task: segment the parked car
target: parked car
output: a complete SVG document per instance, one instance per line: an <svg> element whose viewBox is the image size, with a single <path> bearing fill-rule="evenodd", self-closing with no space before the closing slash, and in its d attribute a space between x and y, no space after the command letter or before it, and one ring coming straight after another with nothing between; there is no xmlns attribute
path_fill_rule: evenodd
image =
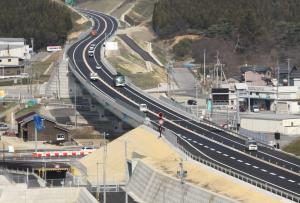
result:
<svg viewBox="0 0 300 203"><path fill-rule="evenodd" d="M0 123L0 131L5 131L9 129L8 125L4 123Z"/></svg>
<svg viewBox="0 0 300 203"><path fill-rule="evenodd" d="M252 111L256 113L260 111L259 107L260 106L254 105L253 104Z"/></svg>
<svg viewBox="0 0 300 203"><path fill-rule="evenodd" d="M197 105L197 101L195 100L189 99L191 100L187 100L187 104L190 105Z"/></svg>

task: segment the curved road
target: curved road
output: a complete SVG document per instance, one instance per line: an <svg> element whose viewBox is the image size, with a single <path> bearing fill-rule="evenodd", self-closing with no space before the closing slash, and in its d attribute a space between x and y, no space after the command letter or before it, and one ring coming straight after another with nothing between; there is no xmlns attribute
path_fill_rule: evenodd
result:
<svg viewBox="0 0 300 203"><path fill-rule="evenodd" d="M299 159L269 148L260 146L258 152L244 152L244 140L206 122L200 122L193 120L182 114L178 111L170 108L158 102L136 88L128 85L124 87L114 87L113 82L114 75L102 64L100 55L102 46L106 38L114 34L117 29L118 23L114 18L104 14L92 11L81 10L81 12L87 14L93 18L95 22L94 28L97 32L97 37L88 36L72 45L68 51L68 56L79 74L98 91L106 95L113 102L119 101L133 108L138 110L139 104L144 103L148 105L148 117L153 121L157 121L157 112L164 112L164 127L170 129L178 134L179 138L179 144L183 146L193 154L223 166L248 177L261 181L278 189L300 198L300 161ZM88 48L92 43L96 44L95 53L93 57L88 57ZM98 73L98 80L90 80L90 72ZM96 66L102 66L100 70L96 69Z"/></svg>

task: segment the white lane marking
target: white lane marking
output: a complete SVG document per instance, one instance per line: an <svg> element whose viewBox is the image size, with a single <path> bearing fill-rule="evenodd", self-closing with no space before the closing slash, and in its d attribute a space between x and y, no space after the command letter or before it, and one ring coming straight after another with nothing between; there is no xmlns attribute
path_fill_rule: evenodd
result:
<svg viewBox="0 0 300 203"><path fill-rule="evenodd" d="M229 157L234 160L235 159L237 158L234 157Z"/></svg>
<svg viewBox="0 0 300 203"><path fill-rule="evenodd" d="M236 160L241 163L243 162L243 161L239 159L240 160Z"/></svg>
<svg viewBox="0 0 300 203"><path fill-rule="evenodd" d="M203 144L202 143L198 143L198 145L202 146Z"/></svg>
<svg viewBox="0 0 300 203"><path fill-rule="evenodd" d="M277 176L282 179L287 179L283 176Z"/></svg>
<svg viewBox="0 0 300 203"><path fill-rule="evenodd" d="M261 171L266 172L268 171L264 169L260 169L262 170Z"/></svg>
<svg viewBox="0 0 300 203"><path fill-rule="evenodd" d="M208 148L210 148L206 145L203 147Z"/></svg>
<svg viewBox="0 0 300 203"><path fill-rule="evenodd" d="M221 154L223 152L219 151L215 151L219 154Z"/></svg>
<svg viewBox="0 0 300 203"><path fill-rule="evenodd" d="M271 172L270 174L274 176L278 174Z"/></svg>
<svg viewBox="0 0 300 203"><path fill-rule="evenodd" d="M250 165L252 164L249 163L244 163L249 166Z"/></svg>
<svg viewBox="0 0 300 203"><path fill-rule="evenodd" d="M211 151L215 151L215 149L214 148L210 148Z"/></svg>
<svg viewBox="0 0 300 203"><path fill-rule="evenodd" d="M187 137L185 136L181 136L185 139Z"/></svg>
<svg viewBox="0 0 300 203"><path fill-rule="evenodd" d="M194 140L193 142L196 143L198 142Z"/></svg>
<svg viewBox="0 0 300 203"><path fill-rule="evenodd" d="M189 138L187 139L190 141L193 139Z"/></svg>
<svg viewBox="0 0 300 203"><path fill-rule="evenodd" d="M290 182L294 183L296 181L289 179L291 180L287 180Z"/></svg>
<svg viewBox="0 0 300 203"><path fill-rule="evenodd" d="M258 169L260 167L253 165L253 168Z"/></svg>
<svg viewBox="0 0 300 203"><path fill-rule="evenodd" d="M224 154L222 155L228 157L230 155Z"/></svg>

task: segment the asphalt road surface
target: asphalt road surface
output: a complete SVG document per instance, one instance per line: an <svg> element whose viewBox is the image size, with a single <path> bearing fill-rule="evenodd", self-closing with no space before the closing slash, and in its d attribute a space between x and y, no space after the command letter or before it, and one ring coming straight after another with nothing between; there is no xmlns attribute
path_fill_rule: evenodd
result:
<svg viewBox="0 0 300 203"><path fill-rule="evenodd" d="M104 92L113 102L125 103L132 108L138 109L141 103L147 104L148 108L148 117L155 123L158 119L157 115L159 111L164 113L164 127L176 132L178 137L178 143L183 146L193 154L207 160L217 164L248 177L273 187L279 190L300 198L300 178L299 174L300 168L300 159L272 149L266 146L259 146L258 152L251 152L245 151L244 141L241 137L233 136L231 132L225 130L207 121L197 121L190 118L178 110L171 108L152 98L130 84L128 84L124 87L114 87L113 81L114 75L102 64L100 56L100 49L106 37L114 34L117 28L117 21L113 18L107 15L90 11L81 11L89 14L95 21L95 28L98 34L96 37L88 36L84 39L77 42L68 50L69 61L75 66L76 70L86 81L95 87L95 93L98 91ZM88 48L91 43L96 43L95 55L91 57L88 56ZM100 78L96 80L90 80L90 72L97 72ZM103 68L99 70L95 68L100 64Z"/></svg>

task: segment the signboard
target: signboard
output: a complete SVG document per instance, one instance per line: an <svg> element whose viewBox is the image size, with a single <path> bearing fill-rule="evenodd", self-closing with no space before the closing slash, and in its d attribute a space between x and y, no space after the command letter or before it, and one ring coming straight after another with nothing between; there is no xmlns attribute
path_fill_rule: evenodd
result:
<svg viewBox="0 0 300 203"><path fill-rule="evenodd" d="M106 42L105 45L105 49L109 51L113 51L118 50L118 43L116 42Z"/></svg>
<svg viewBox="0 0 300 203"><path fill-rule="evenodd" d="M37 131L42 131L44 128L43 120L39 115L35 115L34 118L35 127Z"/></svg>
<svg viewBox="0 0 300 203"><path fill-rule="evenodd" d="M213 103L228 103L229 99L229 88L212 88L212 92L211 92Z"/></svg>
<svg viewBox="0 0 300 203"><path fill-rule="evenodd" d="M75 0L65 0L65 3L69 5L73 6L75 2Z"/></svg>
<svg viewBox="0 0 300 203"><path fill-rule="evenodd" d="M213 100L209 99L207 101L207 108L208 112L210 112L211 114L212 110L212 101Z"/></svg>
<svg viewBox="0 0 300 203"><path fill-rule="evenodd" d="M62 50L62 47L60 46L47 46L47 51L49 52L53 52Z"/></svg>

